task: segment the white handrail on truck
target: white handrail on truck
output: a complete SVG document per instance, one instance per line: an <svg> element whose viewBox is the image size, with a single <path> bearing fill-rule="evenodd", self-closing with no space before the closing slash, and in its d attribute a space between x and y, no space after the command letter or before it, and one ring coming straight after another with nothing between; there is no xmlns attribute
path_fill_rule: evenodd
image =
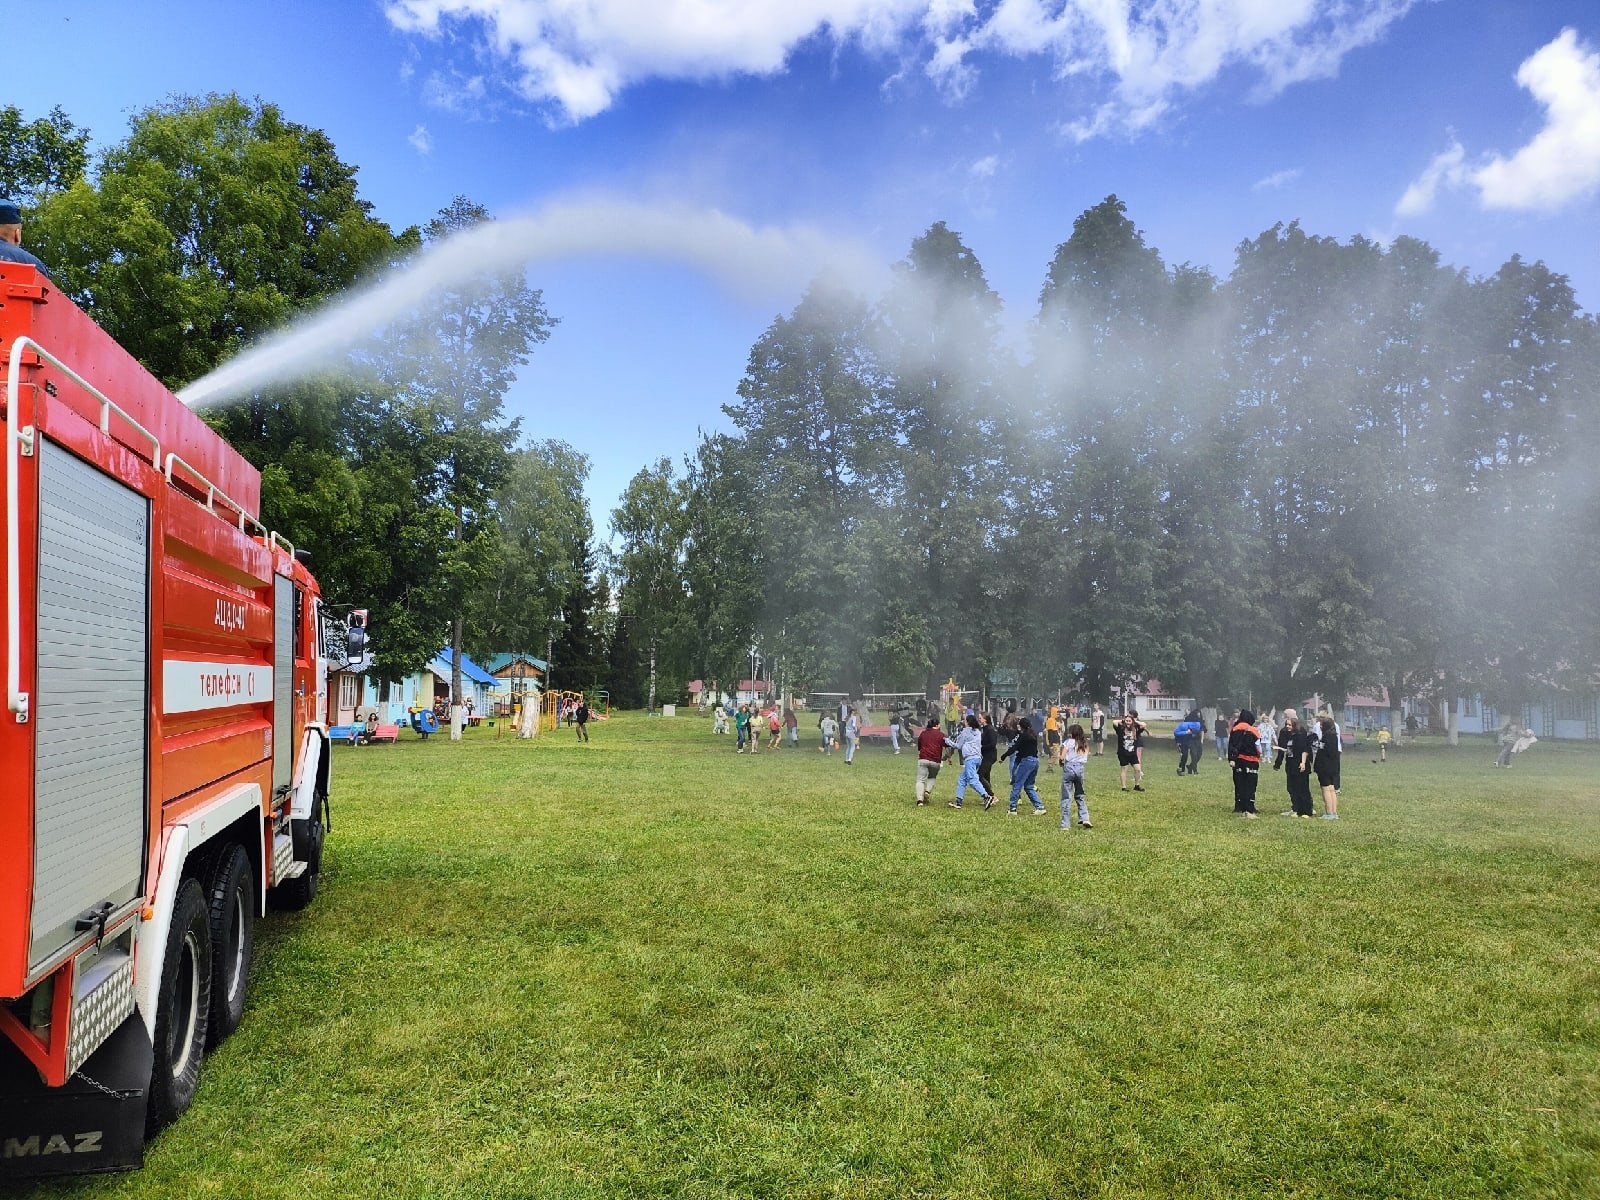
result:
<svg viewBox="0 0 1600 1200"><path fill-rule="evenodd" d="M34 428L18 429L19 391L22 353L29 348L100 403L99 428L103 435L110 435L110 415L113 411L137 432L150 441L152 448L152 464L159 472L161 455L159 439L102 392L32 338L24 335L15 338L11 350L6 393L7 425L6 533L7 537L7 704L19 725L29 721L30 696L20 688L21 616L19 533L19 446L26 440L30 456L34 451Z"/></svg>
<svg viewBox="0 0 1600 1200"><path fill-rule="evenodd" d="M206 506L209 512L216 513L215 502L219 497L239 515L238 528L243 532L249 533L246 523L255 527L256 535L265 538L268 532L259 520L249 514L233 499L199 470L174 452L169 452L166 458L165 476L169 484L175 486L173 479L173 468L175 464L181 467L207 488L208 496Z"/></svg>

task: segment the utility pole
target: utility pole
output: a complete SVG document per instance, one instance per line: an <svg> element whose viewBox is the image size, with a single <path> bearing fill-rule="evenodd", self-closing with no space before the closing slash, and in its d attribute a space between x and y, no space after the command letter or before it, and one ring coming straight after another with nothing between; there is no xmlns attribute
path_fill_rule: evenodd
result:
<svg viewBox="0 0 1600 1200"><path fill-rule="evenodd" d="M553 665L553 631L547 631L547 650L545 683L546 687L545 694L547 699L554 694ZM557 716L557 728L559 725L559 716Z"/></svg>
<svg viewBox="0 0 1600 1200"><path fill-rule="evenodd" d="M656 640L653 635L650 642L650 681L649 686L648 713L654 716L656 705Z"/></svg>

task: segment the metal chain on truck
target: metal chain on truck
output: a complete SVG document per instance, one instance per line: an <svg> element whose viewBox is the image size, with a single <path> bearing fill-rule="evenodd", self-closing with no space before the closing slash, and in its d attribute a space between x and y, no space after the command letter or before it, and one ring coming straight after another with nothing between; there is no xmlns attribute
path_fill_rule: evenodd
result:
<svg viewBox="0 0 1600 1200"><path fill-rule="evenodd" d="M87 1084L94 1089L113 1099L121 1100L139 1094L137 1089L125 1092L113 1089L86 1075L81 1070L72 1074L71 1079L79 1080Z"/></svg>

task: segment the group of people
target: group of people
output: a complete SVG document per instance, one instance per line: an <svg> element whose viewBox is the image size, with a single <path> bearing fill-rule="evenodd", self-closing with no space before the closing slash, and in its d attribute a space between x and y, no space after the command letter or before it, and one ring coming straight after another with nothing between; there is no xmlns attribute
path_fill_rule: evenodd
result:
<svg viewBox="0 0 1600 1200"><path fill-rule="evenodd" d="M1121 791L1145 792L1144 753L1151 729L1132 709L1113 720L1098 703L1087 714L1088 727L1072 718L1073 708L992 716L964 708L953 695L946 706L916 721L909 713L896 714L889 726L896 753L900 735L916 745L915 805L929 805L942 765L959 761L959 773L949 807L962 810L970 790L988 811L1002 794L991 776L998 763L1010 762L1008 815L1019 815L1021 798L1026 797L1035 816L1048 812L1037 786L1041 770L1061 770L1060 827L1092 829L1084 779L1088 757L1102 755L1108 732L1116 750ZM1233 769L1234 811L1252 820L1260 815L1256 804L1260 772L1268 762L1283 773L1290 806L1282 815L1310 819L1316 815L1312 779L1321 793L1324 820L1338 820L1342 732L1328 709L1303 723L1294 708L1283 711L1281 726L1244 708L1230 717L1220 712L1209 730L1220 756ZM738 753L777 749L785 737L798 746L798 722L794 709L729 703L714 710L714 733L735 732ZM860 709L847 701L818 715L819 752L830 756L841 747L846 764L852 764L864 728ZM1193 709L1173 731L1180 751L1178 774L1197 775L1208 731L1202 712Z"/></svg>
<svg viewBox="0 0 1600 1200"><path fill-rule="evenodd" d="M942 730L939 715L932 715L915 739L918 752L915 793L917 806L929 805L939 771L947 758L959 758L960 772L949 807L962 810L969 788L982 800L985 811L995 805L999 794L992 781L992 771L997 762L1010 760L1010 790L1008 815L1019 815L1019 800L1026 794L1034 815L1042 816L1048 811L1036 788L1041 759L1040 732L1027 717L1009 714L998 727L988 714L966 713L953 731ZM1084 785L1084 771L1088 756L1088 738L1081 725L1073 723L1053 742L1045 738L1045 756L1061 768L1061 829L1071 829L1074 808L1079 828L1092 829ZM1006 738L1005 750L998 749L1002 736Z"/></svg>
<svg viewBox="0 0 1600 1200"><path fill-rule="evenodd" d="M1251 820L1259 816L1256 799L1260 771L1269 758L1274 770L1283 770L1290 806L1281 815L1309 819L1316 815L1311 782L1314 775L1323 797L1323 820L1338 820L1338 795L1341 782L1342 732L1328 709L1320 710L1309 724L1302 722L1294 708L1284 710L1282 726L1274 729L1269 715L1259 721L1249 709L1239 710L1232 723L1225 753L1233 769L1234 811Z"/></svg>
<svg viewBox="0 0 1600 1200"><path fill-rule="evenodd" d="M748 752L753 755L759 752L764 738L769 751L777 749L786 728L791 744L798 744L798 721L792 708L779 709L774 705L765 710L753 703L734 704L731 698L726 704L713 707L713 734L726 734L732 729L736 736L736 752L742 754Z"/></svg>

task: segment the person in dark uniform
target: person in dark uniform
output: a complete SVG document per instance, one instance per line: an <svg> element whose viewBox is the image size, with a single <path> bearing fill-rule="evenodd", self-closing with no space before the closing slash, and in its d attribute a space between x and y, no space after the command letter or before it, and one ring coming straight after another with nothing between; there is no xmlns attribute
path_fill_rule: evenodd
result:
<svg viewBox="0 0 1600 1200"><path fill-rule="evenodd" d="M1274 769L1284 769L1291 810L1282 815L1297 816L1308 819L1314 814L1310 788L1310 779L1313 739L1309 733L1301 724L1294 709L1285 709L1284 724L1278 734L1274 760Z"/></svg>
<svg viewBox="0 0 1600 1200"><path fill-rule="evenodd" d="M1341 731L1329 713L1322 713L1317 717L1320 733L1318 750L1315 757L1314 770L1321 788L1324 802L1323 819L1338 820L1338 793L1341 782Z"/></svg>
<svg viewBox="0 0 1600 1200"><path fill-rule="evenodd" d="M0 263L18 263L32 266L49 275L41 260L21 247L22 220L20 206L10 199L0 199Z"/></svg>
<svg viewBox="0 0 1600 1200"><path fill-rule="evenodd" d="M1227 757L1233 767L1234 795L1234 812L1251 819L1258 817L1255 798L1259 777L1260 755L1258 737L1254 714L1248 708L1240 711L1237 721L1232 727L1227 745Z"/></svg>

